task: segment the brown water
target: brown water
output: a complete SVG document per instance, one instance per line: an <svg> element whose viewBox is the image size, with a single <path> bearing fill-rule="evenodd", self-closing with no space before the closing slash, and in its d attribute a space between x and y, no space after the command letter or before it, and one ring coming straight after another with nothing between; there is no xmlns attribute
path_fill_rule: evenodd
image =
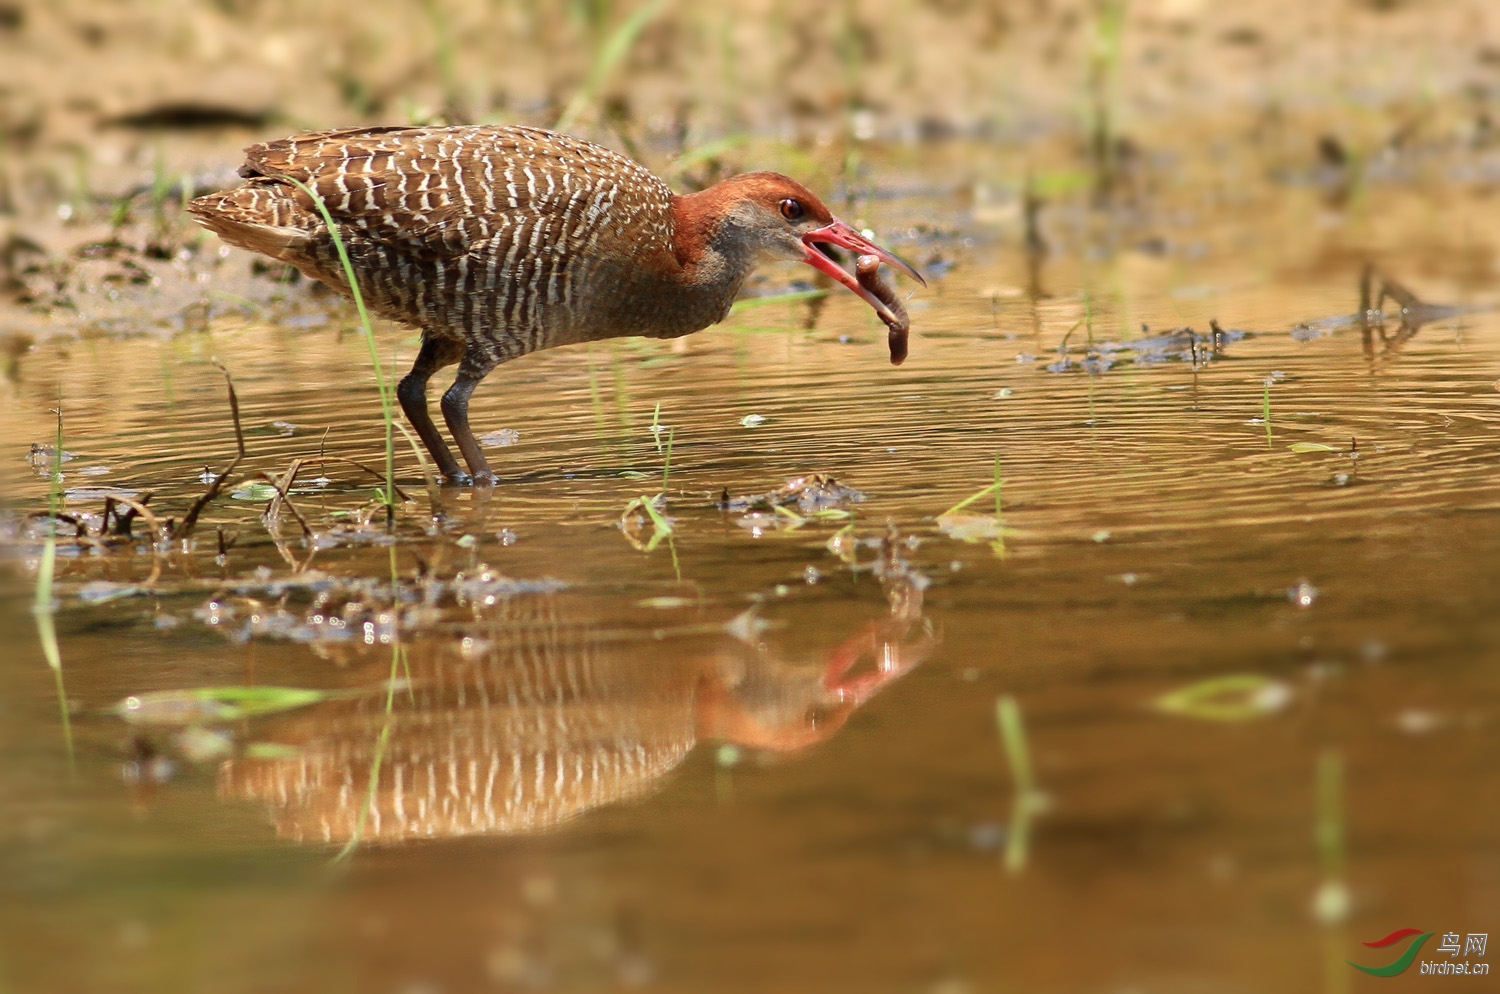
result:
<svg viewBox="0 0 1500 994"><path fill-rule="evenodd" d="M70 771L53 683L25 611L5 615L0 844L0 990L35 991L891 990L896 991L1269 991L1420 987L1431 978L1368 979L1342 963L1389 961L1358 944L1404 926L1461 934L1499 931L1500 513L1500 316L1445 311L1390 348L1354 320L1363 257L1438 304L1485 304L1495 202L1394 190L1334 212L1314 189L1278 187L1259 199L1183 193L1143 222L1081 211L1048 218L1056 253L1034 272L1001 219L943 193L908 193L860 206L883 239L941 277L912 298L912 357L888 367L882 328L852 296L743 310L722 327L675 343L623 341L535 355L498 370L475 397L476 431L516 430L519 443L490 452L505 482L492 492L445 489L432 507L409 449L398 452L404 503L393 543L370 513L372 477L340 458L380 463L379 408L363 345L336 301L298 295L297 317L221 315L202 333L45 340L17 361L0 430L18 608L31 595L48 480L27 463L63 403L69 513L99 515L107 488L150 493L156 514L179 517L235 449L218 361L234 375L252 471L278 473L305 457L293 498L315 537L284 514L277 543L258 518L265 500L220 498L187 546L61 544L57 616L76 764ZM241 684L365 690L280 716L204 724L227 756L186 757L178 729L130 725L106 709L129 694ZM813 472L860 491L847 519L719 510L719 495L760 495ZM1263 676L1265 707L1233 722L1159 712L1152 701L1215 676ZM1019 703L1042 805L1024 828L995 714L1001 694ZM1107 345L1209 320L1248 336L1156 357ZM671 538L643 551L651 525L617 526L629 499L661 490L668 432ZM388 369L411 361L414 335L388 326L377 336ZM989 495L942 521L938 515L992 482L1000 458L1001 520ZM215 529L238 537L220 561Z"/></svg>

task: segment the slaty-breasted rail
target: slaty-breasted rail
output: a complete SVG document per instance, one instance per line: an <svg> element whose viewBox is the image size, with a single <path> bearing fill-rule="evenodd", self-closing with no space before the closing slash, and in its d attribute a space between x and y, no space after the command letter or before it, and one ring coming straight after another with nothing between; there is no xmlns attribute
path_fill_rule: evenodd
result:
<svg viewBox="0 0 1500 994"><path fill-rule="evenodd" d="M350 290L332 237L316 202L293 179L313 190L332 214L365 300L375 312L422 329L420 353L396 392L402 408L448 482L495 482L493 473L468 424L468 401L477 384L499 364L540 349L623 336L676 338L722 321L753 269L774 259L804 261L860 294L891 328L891 359L905 357L906 316L897 298L875 275L877 259L921 282L915 269L834 217L818 197L791 178L767 171L736 175L698 193L677 194L643 166L599 145L544 129L510 126L455 127L383 127L311 133L249 147L240 173L250 181L243 187L195 199L189 206L196 219L228 242L278 259L348 295ZM426 386L433 373L457 362L457 377L440 402L445 421L469 469L462 471L427 412ZM859 253L858 279L840 266L820 245L835 245Z"/></svg>

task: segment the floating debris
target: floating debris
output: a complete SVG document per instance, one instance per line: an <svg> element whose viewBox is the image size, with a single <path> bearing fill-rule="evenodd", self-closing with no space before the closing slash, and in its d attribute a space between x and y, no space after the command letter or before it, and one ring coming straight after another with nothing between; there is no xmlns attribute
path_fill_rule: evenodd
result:
<svg viewBox="0 0 1500 994"><path fill-rule="evenodd" d="M1405 709L1396 716L1395 723L1397 729L1407 734L1416 735L1428 734L1439 730L1450 722L1446 716L1434 711L1415 709Z"/></svg>
<svg viewBox="0 0 1500 994"><path fill-rule="evenodd" d="M1202 720L1227 723L1241 722L1279 712L1289 705L1295 695L1293 689L1284 682L1256 674L1240 674L1212 678L1163 695L1152 703L1157 710Z"/></svg>
<svg viewBox="0 0 1500 994"><path fill-rule="evenodd" d="M234 750L234 740L232 735L222 729L212 729L199 725L190 725L176 736L175 743L180 753L191 762L198 763L214 762L230 755Z"/></svg>
<svg viewBox="0 0 1500 994"><path fill-rule="evenodd" d="M506 447L516 445L520 440L520 435L517 430L510 428L497 429L478 436L478 440L483 447Z"/></svg>
<svg viewBox="0 0 1500 994"><path fill-rule="evenodd" d="M77 596L80 601L93 604L101 604L138 595L146 591L138 585L100 580L86 583L78 589Z"/></svg>
<svg viewBox="0 0 1500 994"><path fill-rule="evenodd" d="M487 568L483 568L474 575L459 574L451 584L452 592L459 602L493 604L499 599L516 597L521 595L555 593L567 589L567 584L561 581L548 578L524 580L503 576Z"/></svg>
<svg viewBox="0 0 1500 994"><path fill-rule="evenodd" d="M1045 367L1049 372L1062 373L1078 370L1091 375L1101 375L1117 365L1130 364L1146 366L1179 361L1198 367L1220 357L1225 346L1248 338L1250 333L1242 330L1223 328L1213 319L1206 334L1185 326L1128 340L1086 344L1079 347L1083 353L1082 358L1072 358L1072 350L1065 342L1058 347L1059 358ZM1150 330L1143 325L1143 332Z"/></svg>
<svg viewBox="0 0 1500 994"><path fill-rule="evenodd" d="M126 697L109 710L132 724L171 727L226 723L301 708L327 699L337 693L332 691L282 687L219 686L149 692Z"/></svg>
<svg viewBox="0 0 1500 994"><path fill-rule="evenodd" d="M234 489L229 493L232 499L257 502L270 500L278 495L277 487L267 483L255 482Z"/></svg>
<svg viewBox="0 0 1500 994"><path fill-rule="evenodd" d="M1318 589L1305 579L1301 579L1298 583L1287 589L1287 599L1300 608L1310 608L1315 601L1319 593Z"/></svg>
<svg viewBox="0 0 1500 994"><path fill-rule="evenodd" d="M74 502L95 501L111 498L118 499L138 500L141 496L141 491L126 488L114 487L81 487L68 489L64 492L67 499Z"/></svg>
<svg viewBox="0 0 1500 994"><path fill-rule="evenodd" d="M766 493L733 498L726 494L720 498L720 509L729 511L769 510L794 505L804 518L866 500L866 495L858 490L841 484L832 477L821 474L810 474L791 479L784 485ZM829 520L836 520L840 515L828 515Z"/></svg>
<svg viewBox="0 0 1500 994"><path fill-rule="evenodd" d="M1000 520L993 515L960 513L951 513L939 516L936 520L937 527L948 537L967 543L976 543L1005 537L1007 530Z"/></svg>
<svg viewBox="0 0 1500 994"><path fill-rule="evenodd" d="M694 606L698 602L691 598L672 596L659 596L641 599L635 602L637 606L654 609L668 610Z"/></svg>
<svg viewBox="0 0 1500 994"><path fill-rule="evenodd" d="M57 451L54 445L47 443L31 443L28 460L34 470L44 476L51 476L54 464L60 462L64 463L77 459L79 454L63 450L59 458L54 455Z"/></svg>

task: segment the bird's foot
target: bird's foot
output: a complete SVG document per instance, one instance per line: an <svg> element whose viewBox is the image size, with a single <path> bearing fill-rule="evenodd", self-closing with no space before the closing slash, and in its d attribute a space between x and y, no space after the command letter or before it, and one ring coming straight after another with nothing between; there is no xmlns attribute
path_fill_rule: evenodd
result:
<svg viewBox="0 0 1500 994"><path fill-rule="evenodd" d="M495 486L499 481L497 475L487 469L473 474L461 471L442 474L443 483L452 486Z"/></svg>

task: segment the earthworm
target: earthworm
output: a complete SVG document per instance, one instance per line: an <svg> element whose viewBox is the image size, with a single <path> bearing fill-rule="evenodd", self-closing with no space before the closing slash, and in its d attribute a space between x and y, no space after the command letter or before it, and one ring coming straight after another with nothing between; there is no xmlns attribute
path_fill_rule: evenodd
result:
<svg viewBox="0 0 1500 994"><path fill-rule="evenodd" d="M882 261L877 255L860 255L856 261L856 274L860 286L874 296L883 307L877 309L888 328L888 342L892 365L900 365L907 356L908 347L909 317L900 299L892 288L880 279L878 271Z"/></svg>

